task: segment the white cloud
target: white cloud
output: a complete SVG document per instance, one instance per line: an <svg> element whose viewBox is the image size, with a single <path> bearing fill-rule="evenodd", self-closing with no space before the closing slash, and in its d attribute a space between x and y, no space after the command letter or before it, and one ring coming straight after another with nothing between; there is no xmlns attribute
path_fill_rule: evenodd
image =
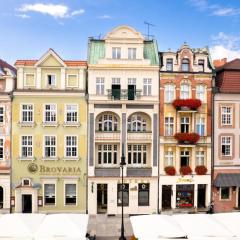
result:
<svg viewBox="0 0 240 240"><path fill-rule="evenodd" d="M29 15L23 14L17 14L14 16L19 17L25 19L29 19L31 17Z"/></svg>
<svg viewBox="0 0 240 240"><path fill-rule="evenodd" d="M16 11L23 12L37 12L42 14L49 15L55 18L66 18L82 14L85 12L84 9L75 10L71 12L68 6L60 4L49 4L37 3L35 4L24 4Z"/></svg>
<svg viewBox="0 0 240 240"><path fill-rule="evenodd" d="M240 58L240 36L238 35L234 35L226 34L222 32L219 32L216 36L212 36L212 39L213 43L211 47L210 48L212 59L219 59L226 58L229 60L231 60L235 58Z"/></svg>
<svg viewBox="0 0 240 240"><path fill-rule="evenodd" d="M230 16L239 15L240 13L240 9L236 8L219 8L215 10L211 13L214 15L219 16Z"/></svg>
<svg viewBox="0 0 240 240"><path fill-rule="evenodd" d="M108 15L105 14L98 17L100 19L111 19L111 17L112 16Z"/></svg>

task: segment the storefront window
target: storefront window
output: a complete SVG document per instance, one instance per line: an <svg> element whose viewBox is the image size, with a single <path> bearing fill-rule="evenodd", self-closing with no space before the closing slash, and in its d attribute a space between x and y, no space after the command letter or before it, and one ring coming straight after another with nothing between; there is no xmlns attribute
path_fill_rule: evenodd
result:
<svg viewBox="0 0 240 240"><path fill-rule="evenodd" d="M221 187L221 200L226 200L230 199L230 188L228 187Z"/></svg>
<svg viewBox="0 0 240 240"><path fill-rule="evenodd" d="M176 207L179 208L184 208L193 207L194 201L194 185L190 184L192 185L177 185L176 188Z"/></svg>
<svg viewBox="0 0 240 240"><path fill-rule="evenodd" d="M125 206L129 206L129 184L123 184L123 205ZM117 205L120 206L122 205L122 184L118 184L117 187L118 190L117 195Z"/></svg>
<svg viewBox="0 0 240 240"><path fill-rule="evenodd" d="M141 184L138 184L138 205L141 206L149 206L149 183L145 183Z"/></svg>
<svg viewBox="0 0 240 240"><path fill-rule="evenodd" d="M65 184L65 204L68 205L76 205L76 184Z"/></svg>
<svg viewBox="0 0 240 240"><path fill-rule="evenodd" d="M55 205L55 184L44 184L44 199L45 205Z"/></svg>

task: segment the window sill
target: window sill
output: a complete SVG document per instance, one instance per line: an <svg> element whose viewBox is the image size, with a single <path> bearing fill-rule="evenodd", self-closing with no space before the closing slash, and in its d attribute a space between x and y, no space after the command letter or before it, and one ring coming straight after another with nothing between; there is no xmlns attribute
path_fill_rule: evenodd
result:
<svg viewBox="0 0 240 240"><path fill-rule="evenodd" d="M63 125L63 127L80 127L81 126L80 122L64 122Z"/></svg>
<svg viewBox="0 0 240 240"><path fill-rule="evenodd" d="M18 126L23 127L35 127L37 124L34 122L18 122Z"/></svg>
<svg viewBox="0 0 240 240"><path fill-rule="evenodd" d="M34 157L19 157L18 160L23 161L34 161L37 159Z"/></svg>
<svg viewBox="0 0 240 240"><path fill-rule="evenodd" d="M60 159L57 157L43 157L42 160L45 161L57 161Z"/></svg>
<svg viewBox="0 0 240 240"><path fill-rule="evenodd" d="M82 159L79 157L65 157L64 156L63 161L79 161Z"/></svg>
<svg viewBox="0 0 240 240"><path fill-rule="evenodd" d="M42 126L45 127L58 127L59 125L59 123L57 122L42 122Z"/></svg>

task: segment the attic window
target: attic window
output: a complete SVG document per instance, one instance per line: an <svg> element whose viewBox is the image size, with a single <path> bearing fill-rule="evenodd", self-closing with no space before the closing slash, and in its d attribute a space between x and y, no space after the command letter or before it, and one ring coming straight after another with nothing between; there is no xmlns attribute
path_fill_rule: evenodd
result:
<svg viewBox="0 0 240 240"><path fill-rule="evenodd" d="M47 85L50 86L56 86L56 76L51 74L48 74L47 77Z"/></svg>
<svg viewBox="0 0 240 240"><path fill-rule="evenodd" d="M185 58L182 60L182 71L187 72L190 70L189 67L189 59Z"/></svg>
<svg viewBox="0 0 240 240"><path fill-rule="evenodd" d="M22 186L30 186L30 179L22 179Z"/></svg>

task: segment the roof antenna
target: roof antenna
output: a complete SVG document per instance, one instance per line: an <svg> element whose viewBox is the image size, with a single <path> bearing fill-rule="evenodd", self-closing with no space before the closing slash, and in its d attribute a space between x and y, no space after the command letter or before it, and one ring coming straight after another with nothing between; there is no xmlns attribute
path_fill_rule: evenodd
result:
<svg viewBox="0 0 240 240"><path fill-rule="evenodd" d="M153 35L150 35L149 33L150 25L152 27L156 26L154 25L153 24L146 21L144 21L144 24L148 25L147 26L147 40L149 40L149 37L152 36L153 38Z"/></svg>

